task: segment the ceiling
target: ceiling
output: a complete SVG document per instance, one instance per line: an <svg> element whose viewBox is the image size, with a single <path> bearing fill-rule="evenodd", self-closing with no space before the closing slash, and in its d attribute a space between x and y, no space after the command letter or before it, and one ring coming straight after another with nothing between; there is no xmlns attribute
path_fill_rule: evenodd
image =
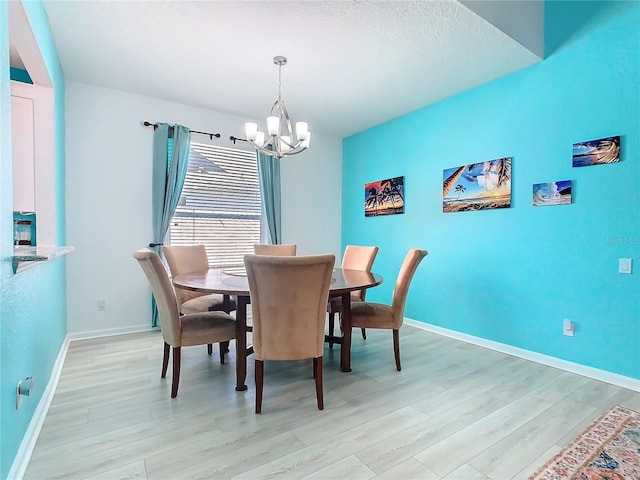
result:
<svg viewBox="0 0 640 480"><path fill-rule="evenodd" d="M293 120L308 120L311 131L344 137L538 62L542 59L513 38L474 11L484 13L480 7L530 4L539 2L381 1L366 0L344 1L176 1L81 1L43 0L66 80L72 80L235 114L263 123L278 95L278 71L272 60L278 54L289 58L282 72L282 94ZM215 130L215 125L192 125L192 129ZM172 122L170 118L153 120Z"/></svg>

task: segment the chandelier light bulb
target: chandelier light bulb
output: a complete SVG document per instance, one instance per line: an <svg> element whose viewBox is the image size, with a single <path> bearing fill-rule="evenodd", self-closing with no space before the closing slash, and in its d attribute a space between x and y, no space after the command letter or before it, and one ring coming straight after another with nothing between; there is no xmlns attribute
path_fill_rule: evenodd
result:
<svg viewBox="0 0 640 480"><path fill-rule="evenodd" d="M256 136L258 131L258 127L257 123L252 122L249 122L245 123L245 128L246 136L247 140L252 141L256 140Z"/></svg>
<svg viewBox="0 0 640 480"><path fill-rule="evenodd" d="M267 122L267 128L268 134L272 136L277 135L279 134L280 120L281 119L277 116L268 116L266 120Z"/></svg>
<svg viewBox="0 0 640 480"><path fill-rule="evenodd" d="M308 132L308 126L307 122L296 122L296 135L298 139L302 141L306 140Z"/></svg>

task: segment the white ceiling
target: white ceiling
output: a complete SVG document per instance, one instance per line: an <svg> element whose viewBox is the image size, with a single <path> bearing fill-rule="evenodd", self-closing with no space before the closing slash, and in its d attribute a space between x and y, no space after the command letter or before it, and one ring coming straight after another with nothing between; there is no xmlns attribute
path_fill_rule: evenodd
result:
<svg viewBox="0 0 640 480"><path fill-rule="evenodd" d="M276 54L288 57L289 63L283 68L282 93L293 120L308 120L311 130L344 137L541 61L540 57L469 8L485 14L487 7L512 5L511 17L526 24L529 13L517 6L541 2L476 2L438 1L270 1L79 1L43 0L66 80L78 81L235 114L263 122L278 94L278 70L271 60ZM196 125L194 129L216 129L215 125ZM153 120L172 122L170 118Z"/></svg>

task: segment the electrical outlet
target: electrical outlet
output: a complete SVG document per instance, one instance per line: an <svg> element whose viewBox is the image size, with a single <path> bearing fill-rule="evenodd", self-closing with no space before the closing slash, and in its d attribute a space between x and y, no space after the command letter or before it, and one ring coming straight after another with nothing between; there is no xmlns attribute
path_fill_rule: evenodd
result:
<svg viewBox="0 0 640 480"><path fill-rule="evenodd" d="M564 319L563 324L563 334L566 336L573 336L574 334L574 326L573 322L569 319Z"/></svg>
<svg viewBox="0 0 640 480"><path fill-rule="evenodd" d="M106 310L106 301L104 300L98 300L97 303L97 308L99 311L103 311Z"/></svg>
<svg viewBox="0 0 640 480"><path fill-rule="evenodd" d="M23 395L24 396L29 396L32 390L34 381L34 377L30 376L21 381L17 384L16 391L16 409L20 408Z"/></svg>

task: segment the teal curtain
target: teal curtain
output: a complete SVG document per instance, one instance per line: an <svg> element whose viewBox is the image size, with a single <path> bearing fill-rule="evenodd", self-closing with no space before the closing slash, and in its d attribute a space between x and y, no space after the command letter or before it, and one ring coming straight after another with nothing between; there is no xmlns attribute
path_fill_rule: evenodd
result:
<svg viewBox="0 0 640 480"><path fill-rule="evenodd" d="M178 204L187 171L190 146L190 129L180 125L170 125L159 122L154 130L153 151L153 188L152 192L153 212L153 241L149 246L157 249L159 253L174 213ZM152 327L158 326L158 312L155 302L152 297Z"/></svg>
<svg viewBox="0 0 640 480"><path fill-rule="evenodd" d="M258 171L263 210L268 231L268 236L271 244L281 244L281 191L280 162L277 158L257 152L257 157Z"/></svg>

